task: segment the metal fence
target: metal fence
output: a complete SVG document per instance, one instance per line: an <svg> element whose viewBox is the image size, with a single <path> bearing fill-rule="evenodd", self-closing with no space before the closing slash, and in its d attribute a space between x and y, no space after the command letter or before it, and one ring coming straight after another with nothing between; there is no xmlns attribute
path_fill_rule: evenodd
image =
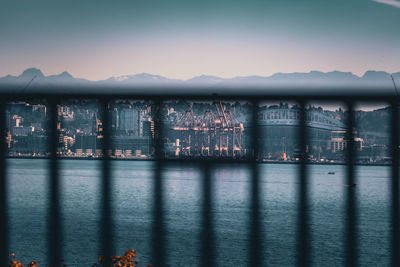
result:
<svg viewBox="0 0 400 267"><path fill-rule="evenodd" d="M379 101L391 103L391 155L392 159L391 206L391 249L391 266L400 266L399 235L399 174L398 167L399 133L398 96L369 93L365 94L328 95L324 94L271 94L261 91L252 94L220 95L202 93L197 95L181 93L177 95L156 92L152 94L139 93L97 94L54 94L0 93L0 180L0 266L8 266L8 229L6 175L7 164L5 150L5 107L8 102L19 100L44 99L48 104L50 117L48 142L51 155L49 168L51 177L48 190L50 197L48 229L48 261L51 266L59 266L61 255L60 247L62 236L60 208L62 204L59 200L60 192L59 171L56 145L58 136L57 129L57 106L63 99L97 99L101 105L104 137L103 146L101 192L101 235L99 241L103 245L100 254L111 257L115 241L112 237L112 215L111 182L113 178L110 171L110 159L107 153L110 147L110 136L111 132L108 106L111 101L118 99L151 100L157 111L155 117L155 154L156 170L154 174L153 207L152 265L157 267L166 265L166 242L164 224L165 207L163 201L164 193L162 171L164 166L172 162L189 161L202 168L202 203L201 266L216 266L212 210L212 191L211 170L216 163L227 162L225 163L240 162L251 168L250 207L251 212L248 221L248 245L249 250L248 261L250 266L266 266L266 260L262 258L261 248L264 241L260 234L263 227L260 214L260 174L258 168L259 132L257 118L259 103L266 101L294 101L300 104L300 127L297 128L301 146L301 156L298 176L299 182L297 190L298 218L297 225L297 266L309 266L311 262L311 244L309 225L309 205L308 170L306 146L307 135L306 118L306 104L311 101L336 101L345 103L349 114L347 124L348 154L346 158L347 174L347 184L354 184L355 149L352 129L355 124L354 117L354 106L357 101L375 102ZM207 158L170 159L164 157L162 140L163 132L161 108L164 102L172 99L191 100L245 100L252 104L251 156L245 159ZM346 205L344 210L346 231L345 236L346 244L345 266L357 266L358 259L357 228L357 195L354 187L350 186L346 190Z"/></svg>

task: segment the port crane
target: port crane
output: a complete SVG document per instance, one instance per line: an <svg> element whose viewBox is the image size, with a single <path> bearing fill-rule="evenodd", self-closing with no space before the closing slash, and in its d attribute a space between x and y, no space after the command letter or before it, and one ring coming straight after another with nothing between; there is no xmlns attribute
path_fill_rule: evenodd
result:
<svg viewBox="0 0 400 267"><path fill-rule="evenodd" d="M242 156L242 137L244 129L243 124L236 121L233 116L230 110L227 110L221 101L218 101L213 103L209 109L205 110L204 114L196 115L193 109L193 105L189 105L189 107L173 127L172 130L179 139L179 155L190 156L215 156L238 157ZM214 107L215 111L211 108Z"/></svg>

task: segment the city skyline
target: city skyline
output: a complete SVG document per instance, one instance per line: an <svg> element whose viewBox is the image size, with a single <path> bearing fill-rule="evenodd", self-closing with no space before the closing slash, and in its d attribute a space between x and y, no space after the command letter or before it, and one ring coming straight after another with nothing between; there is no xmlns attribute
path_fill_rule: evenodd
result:
<svg viewBox="0 0 400 267"><path fill-rule="evenodd" d="M230 157L236 159L247 158L249 152L251 131L253 126L249 112L251 104L247 102L209 102L197 101L193 102L169 101L162 106L163 135L161 139L163 144L165 157ZM109 126L111 130L110 156L115 158L142 159L152 159L154 155L154 143L156 124L154 120L154 110L151 102L133 101L118 101L110 104L110 117ZM103 131L104 125L96 103L92 101L81 103L72 101L58 105L57 114L59 119L58 130L57 153L60 157L73 158L91 157L102 158ZM265 102L260 104L257 115L258 129L262 134L259 141L262 160L285 161L298 161L298 147L297 136L300 114L299 106L292 102ZM8 157L48 157L48 130L47 125L48 117L46 105L37 101L31 103L18 101L7 105L6 120ZM347 142L346 110L343 106L333 111L317 105L308 105L306 124L309 135L307 142L310 152L310 160L325 162L342 161ZM369 163L372 156L379 161L384 161L388 151L388 136L389 128L386 123L390 113L388 107L377 111L356 111L355 141L358 145L361 159Z"/></svg>
<svg viewBox="0 0 400 267"><path fill-rule="evenodd" d="M67 70L75 77L97 80L115 76L146 72L179 79L187 79L204 74L227 78L253 75L268 76L278 72L308 72L312 70L327 72L336 70L350 72L360 76L367 70L381 70L391 73L400 71L400 51L396 25L400 25L400 14L399 1L381 0L336 1L328 2L309 1L301 3L289 0L264 2L252 1L238 1L234 3L227 1L192 3L173 1L165 3L159 1L110 3L99 1L56 3L48 1L25 1L2 3L0 25L0 58L5 64L0 65L0 76L20 74L27 67L37 67L48 75L57 74Z"/></svg>

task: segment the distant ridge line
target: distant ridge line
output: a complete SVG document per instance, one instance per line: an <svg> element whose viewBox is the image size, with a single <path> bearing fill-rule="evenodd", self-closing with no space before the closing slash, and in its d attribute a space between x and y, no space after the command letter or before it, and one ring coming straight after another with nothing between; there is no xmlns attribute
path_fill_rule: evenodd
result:
<svg viewBox="0 0 400 267"><path fill-rule="evenodd" d="M143 73L128 75L115 76L102 80L93 81L81 78L76 78L66 71L59 74L45 76L40 69L34 68L28 68L17 76L8 75L0 78L0 85L9 84L18 84L25 85L32 81L30 86L47 85L107 85L128 85L139 86L143 85L150 86L156 85L173 86L237 86L255 85L257 86L292 85L310 85L347 86L345 85L355 86L372 85L377 86L382 85L386 87L393 86L391 77L400 83L400 72L392 73L381 71L370 70L365 72L362 76L358 76L350 72L333 71L329 72L313 71L305 73L300 72L288 73L276 73L269 76L239 76L231 78L223 78L211 75L201 75L185 80L168 78L160 75L155 75L147 73Z"/></svg>

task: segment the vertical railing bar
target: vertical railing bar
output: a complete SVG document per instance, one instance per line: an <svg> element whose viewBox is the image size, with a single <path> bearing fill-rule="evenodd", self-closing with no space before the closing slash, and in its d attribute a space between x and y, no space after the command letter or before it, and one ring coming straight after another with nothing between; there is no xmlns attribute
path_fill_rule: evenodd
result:
<svg viewBox="0 0 400 267"><path fill-rule="evenodd" d="M251 142L251 163L252 175L250 195L250 215L249 232L250 236L249 241L249 260L250 266L263 266L261 251L262 242L263 238L261 229L260 218L260 208L259 167L258 161L261 157L260 152L260 135L259 137L260 132L258 120L259 103L256 101L252 101L252 115L251 119L252 123Z"/></svg>
<svg viewBox="0 0 400 267"><path fill-rule="evenodd" d="M49 133L48 138L49 142L50 160L50 176L49 189L50 199L49 197L50 212L49 231L48 254L50 266L56 266L60 265L61 259L61 234L62 232L60 220L60 190L59 173L57 155L57 147L59 135L57 127L58 125L58 109L57 111L58 104L56 98L50 98L49 101L50 110Z"/></svg>
<svg viewBox="0 0 400 267"><path fill-rule="evenodd" d="M213 220L212 211L212 200L213 190L211 174L212 168L208 162L204 162L201 166L203 167L203 188L202 192L203 196L202 209L202 230L201 234L202 238L202 252L200 256L202 261L200 266L206 266L211 267L215 266L214 238Z"/></svg>
<svg viewBox="0 0 400 267"><path fill-rule="evenodd" d="M392 218L391 233L391 242L392 246L391 257L391 262L393 267L397 267L400 266L400 234L399 227L400 229L399 210L399 123L398 104L397 99L391 103L391 145L392 167L391 199L391 214Z"/></svg>
<svg viewBox="0 0 400 267"><path fill-rule="evenodd" d="M309 221L308 208L308 192L307 161L307 129L306 127L307 113L304 101L300 101L300 119L299 124L300 152L301 153L299 171L299 178L300 180L298 190L298 194L299 200L298 205L298 229L297 252L298 266L303 266L301 267L309 266L310 262L310 253L311 255L310 246L309 232L308 225Z"/></svg>
<svg viewBox="0 0 400 267"><path fill-rule="evenodd" d="M164 234L163 213L163 193L162 170L164 161L163 148L163 136L162 107L162 103L163 103L161 99L156 99L154 106L155 108L155 112L154 123L155 121L154 130L155 152L156 168L154 180L154 195L153 218L153 227L152 254L153 265L157 267L166 265L165 252L165 238Z"/></svg>
<svg viewBox="0 0 400 267"><path fill-rule="evenodd" d="M5 154L6 152L5 140L6 122L6 116L5 114L7 102L3 100L0 103L0 266L8 266L8 227L7 204L7 197L6 166Z"/></svg>
<svg viewBox="0 0 400 267"><path fill-rule="evenodd" d="M347 104L348 111L347 126L347 138L348 143L347 148L347 182L346 180L347 188L347 193L346 206L347 210L346 227L346 234L345 239L347 242L346 266L351 267L357 265L357 251L356 228L356 209L355 190L354 163L355 157L354 134L353 130L354 128L354 101L348 101Z"/></svg>
<svg viewBox="0 0 400 267"><path fill-rule="evenodd" d="M111 189L110 158L109 151L111 147L110 141L111 137L110 125L109 116L110 118L109 109L109 99L103 97L101 100L100 112L101 110L103 144L102 145L102 170L101 193L101 210L102 214L100 230L101 229L100 237L102 237L101 242L101 255L103 255L106 262L108 265L113 252L112 223L111 204Z"/></svg>

